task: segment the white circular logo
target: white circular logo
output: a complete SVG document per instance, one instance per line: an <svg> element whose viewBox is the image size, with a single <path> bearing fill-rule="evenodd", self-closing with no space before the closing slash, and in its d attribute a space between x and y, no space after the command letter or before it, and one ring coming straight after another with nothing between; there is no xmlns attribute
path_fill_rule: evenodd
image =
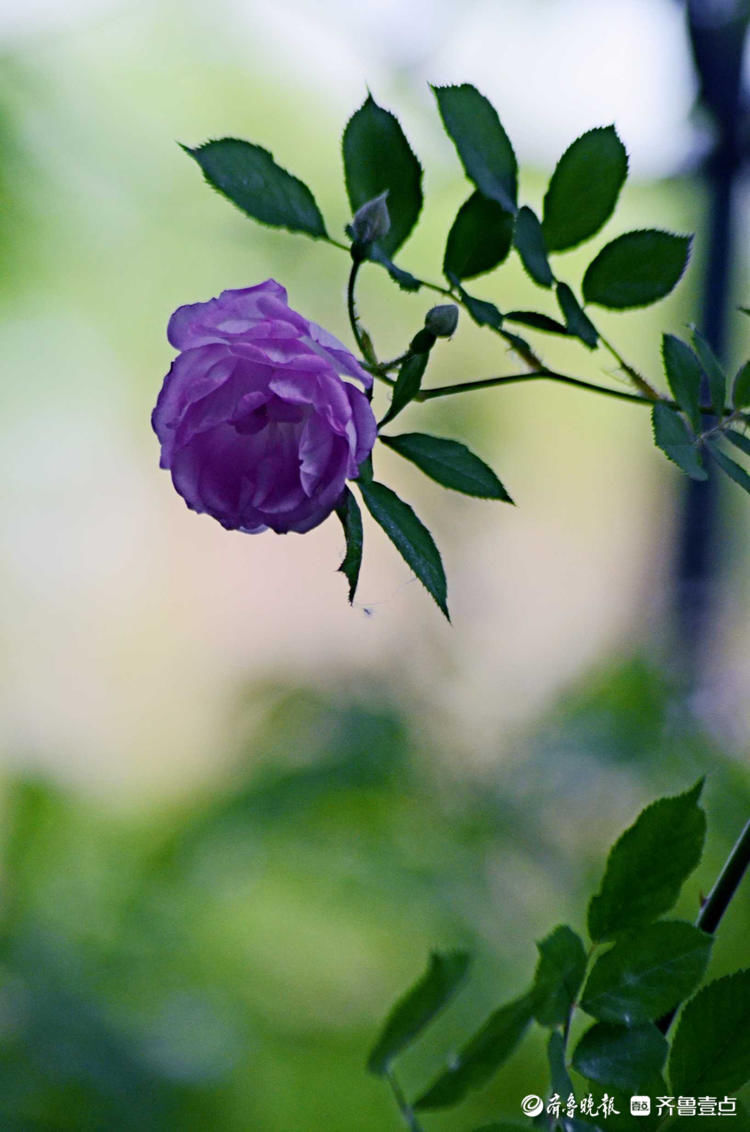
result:
<svg viewBox="0 0 750 1132"><path fill-rule="evenodd" d="M537 1095L532 1094L524 1097L521 1106L523 1112L526 1116L533 1117L537 1116L543 1111L544 1105L543 1099Z"/></svg>

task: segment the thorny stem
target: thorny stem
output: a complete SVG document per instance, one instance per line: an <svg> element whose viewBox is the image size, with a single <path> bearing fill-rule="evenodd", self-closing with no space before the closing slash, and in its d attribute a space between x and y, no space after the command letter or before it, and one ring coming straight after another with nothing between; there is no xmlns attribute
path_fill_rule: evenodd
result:
<svg viewBox="0 0 750 1132"><path fill-rule="evenodd" d="M611 342L595 327L601 344L613 357L622 371L627 374L637 391L633 393L609 388L547 369L533 350L519 349L501 327L489 326L490 330L507 340L526 363L536 367L526 372L421 390L414 399L424 401L461 392L468 392L500 385L538 379L555 381L590 392L637 404L653 404L658 401L678 411L680 407L674 400L664 397L632 366L627 362ZM347 289L347 305L352 330L360 352L368 363L365 367L378 379L390 385L395 383L387 376L387 372L400 366L411 355L408 350L396 358L384 363L378 363L369 342L359 325L355 302L355 284L361 261L353 261ZM459 288L444 287L418 277L418 284L467 307ZM724 409L720 423L702 434L702 438L718 431L742 415L729 409ZM327 242L340 250L352 251L346 245L328 236ZM711 407L700 406L700 413L705 416L715 415Z"/></svg>
<svg viewBox="0 0 750 1132"><path fill-rule="evenodd" d="M392 1069L388 1068L385 1074L390 1086L400 1112L410 1132L422 1132L422 1129L398 1082Z"/></svg>
<svg viewBox="0 0 750 1132"><path fill-rule="evenodd" d="M750 821L748 821L740 835L710 893L704 902L696 922L697 927L711 935L715 932L745 873L750 864Z"/></svg>
<svg viewBox="0 0 750 1132"><path fill-rule="evenodd" d="M750 864L750 821L748 821L728 857L710 893L703 903L696 921L696 927L709 934L714 935ZM662 1033L667 1034L677 1012L676 1008L659 1020L657 1024Z"/></svg>
<svg viewBox="0 0 750 1132"><path fill-rule="evenodd" d="M659 400L659 394L641 374L625 361L619 352L601 333L597 327L597 333L602 344L615 359L620 367L628 376L639 391L652 401Z"/></svg>
<svg viewBox="0 0 750 1132"><path fill-rule="evenodd" d="M415 400L429 400L462 392L470 392L501 385L539 379L555 381L630 402L645 404L652 404L660 398L655 394L652 398L643 394L606 388L580 379L543 368L516 374L505 375L475 381L435 387L422 390L417 394ZM673 402L665 401L666 404L674 406Z"/></svg>
<svg viewBox="0 0 750 1132"><path fill-rule="evenodd" d="M356 277L362 265L362 259L353 259L351 272L348 276L348 282L346 290L346 307L355 341L363 358L367 360L373 368L378 368L378 361L373 352L369 338L365 338L360 325L360 320L356 313L356 302L354 298L354 289L356 285ZM337 242L336 248L344 247Z"/></svg>
<svg viewBox="0 0 750 1132"><path fill-rule="evenodd" d="M506 384L511 384L534 380L550 380L636 404L651 405L657 400L670 408L679 411L680 407L673 399L658 397L651 397L641 394L603 387L572 376L558 373L544 368L535 370L420 390L415 396L414 401L423 401L464 392L471 392ZM701 435L702 440L715 431L719 431L734 419L742 419L742 415L729 409L725 409L726 420ZM392 387L396 382L384 373L385 365L377 367L367 367L377 379ZM700 413L707 416L714 414L713 407L700 406ZM408 353L395 361L399 364L408 357ZM389 363L387 368L393 368L393 363Z"/></svg>
<svg viewBox="0 0 750 1132"><path fill-rule="evenodd" d="M595 328L602 344L617 362L619 367L626 373L637 390L642 394L644 398L652 402L660 399L658 393L650 383L631 365L626 361L622 355L614 346L599 330ZM427 289L456 301L466 308L460 289L450 288L416 277L419 284ZM329 237L327 242L340 249L350 251L345 245ZM532 360L534 364L541 366L541 362L531 350L528 360ZM489 328L507 340L507 336L501 328L491 327ZM360 338L357 330L354 330L355 338L361 350ZM599 387L583 385L594 390ZM350 320L352 315L350 306Z"/></svg>

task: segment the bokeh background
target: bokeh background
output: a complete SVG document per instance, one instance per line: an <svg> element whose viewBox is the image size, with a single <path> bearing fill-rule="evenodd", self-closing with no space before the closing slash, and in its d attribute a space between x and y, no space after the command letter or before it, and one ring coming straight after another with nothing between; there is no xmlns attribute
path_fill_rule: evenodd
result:
<svg viewBox="0 0 750 1132"><path fill-rule="evenodd" d="M187 511L160 469L148 417L171 356L164 329L174 307L275 276L289 289L290 304L350 342L344 303L347 258L335 249L255 226L208 189L178 145L231 134L260 143L311 186L334 235L349 220L339 155L342 126L367 94L396 112L425 168L425 217L400 258L405 267L437 280L445 237L467 188L427 84L471 80L493 100L518 151L527 200L538 206L555 159L583 129L614 121L630 153L631 180L601 242L633 226L697 232L693 270L671 298L648 311L600 319L625 354L658 381L660 333L701 319L711 203L702 170L717 134L700 96L682 4L667 0L442 0L326 2L27 0L0 13L0 354L2 358L0 590L3 754L0 1027L0 1126L4 1129L196 1129L325 1132L398 1128L393 1101L363 1069L368 1047L390 1002L422 969L429 947L468 946L476 956L471 987L404 1063L404 1086L414 1092L496 1003L531 978L535 940L565 918L582 927L586 891L597 882L605 849L646 802L707 775L708 853L679 907L690 918L747 815L750 650L748 503L732 485L720 493L705 550L711 585L698 647L678 615L685 500L681 477L654 449L643 410L536 383L410 408L405 424L466 440L496 468L517 502L516 509L450 495L384 451L380 475L415 505L444 552L454 625L447 626L381 533L369 526L358 603L350 610L338 566L344 539L334 519L303 537L241 536ZM544 1087L542 1050L532 1042L461 1112L424 1121L436 1131L518 1114L519 1098ZM375 267L363 273L359 309L383 356L398 354L420 324L430 299L400 293ZM434 382L488 376L515 366L492 337L463 321L454 340L435 351ZM750 299L747 182L736 177L728 307ZM531 306L538 298L516 261L472 287L502 308ZM718 975L744 961L750 913L738 900L723 923L711 970ZM584 376L620 380L604 358L539 336L546 361ZM748 318L731 314L722 350L733 365L748 355ZM705 26L721 25L738 5L705 2ZM567 277L578 283L591 247L565 257Z"/></svg>

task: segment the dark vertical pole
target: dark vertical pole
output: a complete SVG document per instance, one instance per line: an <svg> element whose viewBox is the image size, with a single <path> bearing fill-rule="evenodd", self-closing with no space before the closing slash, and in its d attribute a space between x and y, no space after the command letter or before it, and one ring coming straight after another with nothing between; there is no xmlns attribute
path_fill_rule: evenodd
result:
<svg viewBox="0 0 750 1132"><path fill-rule="evenodd" d="M729 293L732 271L735 212L735 188L744 158L745 108L742 85L742 59L750 15L750 6L743 0L688 0L687 9L691 46L700 83L699 103L713 121L716 142L703 170L707 190L708 232L707 262L702 299L701 330L720 357L726 352ZM678 640L684 676L691 684L699 677L711 617L719 556L717 480L713 477L704 483L690 482L685 493L678 549L676 604Z"/></svg>

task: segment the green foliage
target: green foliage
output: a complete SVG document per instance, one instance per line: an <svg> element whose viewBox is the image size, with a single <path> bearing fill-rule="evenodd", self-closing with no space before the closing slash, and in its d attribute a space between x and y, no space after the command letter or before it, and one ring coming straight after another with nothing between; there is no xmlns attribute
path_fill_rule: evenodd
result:
<svg viewBox="0 0 750 1132"><path fill-rule="evenodd" d="M734 377L732 388L732 403L735 409L742 409L750 407L750 360L741 366Z"/></svg>
<svg viewBox="0 0 750 1132"><path fill-rule="evenodd" d="M750 455L750 437L745 433L741 433L731 428L725 428L722 434L725 439L730 442L742 452L746 455Z"/></svg>
<svg viewBox="0 0 750 1132"><path fill-rule="evenodd" d="M558 927L537 945L539 956L533 988L535 1002L534 1017L542 1025L554 1027L565 1023L583 980L587 963L585 949L579 936L568 926L564 925Z"/></svg>
<svg viewBox="0 0 750 1132"><path fill-rule="evenodd" d="M638 1092L655 1098L668 1092L661 1075L669 1054L668 1013L688 1000L704 976L714 938L690 923L657 919L675 901L683 881L701 859L706 819L698 805L703 780L681 795L661 799L647 807L612 847L600 892L590 901L589 918L593 938L615 940L596 960L586 979L588 960L582 941L567 924L556 928L538 944L539 958L532 987L527 993L498 1008L414 1103L415 1112L453 1107L490 1079L512 1054L532 1019L551 1029L547 1045L550 1092L563 1100L577 1095L568 1069L573 1067L586 1083L605 1088L621 1114L611 1116L613 1127L629 1128L629 1097ZM750 1079L750 971L708 985L685 1005L670 1059L672 1090L683 1095L729 1093ZM571 1055L567 1051L572 1019L578 1008L597 1019L578 1039ZM562 1115L548 1118L548 1126L570 1132L594 1127L589 1121ZM659 1122L654 1113L642 1126L652 1128ZM740 856L731 867L741 875Z"/></svg>
<svg viewBox="0 0 750 1132"><path fill-rule="evenodd" d="M656 919L672 907L685 880L698 865L702 853L706 824L705 814L698 804L703 784L702 780L684 794L659 800L645 809L635 822L618 840L611 850L599 892L591 899L588 911L588 928L591 938L596 941L610 939Z"/></svg>
<svg viewBox="0 0 750 1132"><path fill-rule="evenodd" d="M469 84L433 87L445 129L454 143L467 175L484 196L496 201L507 211L515 213L517 194L517 162L513 148L493 106L476 88Z"/></svg>
<svg viewBox="0 0 750 1132"><path fill-rule="evenodd" d="M457 442L420 433L409 433L391 437L381 435L381 441L405 458L415 464L429 477L446 487L473 496L512 502L511 498L493 471L464 445Z"/></svg>
<svg viewBox="0 0 750 1132"><path fill-rule="evenodd" d="M419 391L429 358L429 351L416 351L408 355L401 365L393 391L389 408L380 422L381 428L395 417L412 401Z"/></svg>
<svg viewBox="0 0 750 1132"><path fill-rule="evenodd" d="M461 289L460 293L462 301L474 322L481 326L488 326L498 331L502 326L503 318L501 313L493 303L478 299L468 294L465 290Z"/></svg>
<svg viewBox="0 0 750 1132"><path fill-rule="evenodd" d="M703 369L699 358L687 344L672 334L663 334L662 351L665 372L670 389L680 408L685 414L696 432L700 430L702 420L700 408L701 385L703 376Z"/></svg>
<svg viewBox="0 0 750 1132"><path fill-rule="evenodd" d="M506 312L505 319L511 322L520 324L544 332L567 336L569 332L568 328L557 320L547 315L532 311L518 310Z"/></svg>
<svg viewBox="0 0 750 1132"><path fill-rule="evenodd" d="M598 345L598 332L581 307L571 288L565 282L558 282L556 289L558 304L565 320L568 332L578 337L587 346L592 349Z"/></svg>
<svg viewBox="0 0 750 1132"><path fill-rule="evenodd" d="M657 446L686 474L694 480L703 480L707 478L695 437L690 431L678 413L662 402L657 402L652 409L652 421L654 440Z"/></svg>
<svg viewBox="0 0 750 1132"><path fill-rule="evenodd" d="M408 142L396 116L380 107L369 94L366 100L349 121L344 132L342 145L347 193L353 212L383 192L388 191L387 203L391 221L390 231L378 241L384 253L389 257L400 248L416 224L422 205L422 169Z"/></svg>
<svg viewBox="0 0 750 1132"><path fill-rule="evenodd" d="M583 296L585 301L613 309L625 309L646 306L667 295L677 284L686 268L690 252L691 238L656 230L641 230L624 234L607 244L597 255L587 269L583 281Z"/></svg>
<svg viewBox="0 0 750 1132"><path fill-rule="evenodd" d="M750 493L750 476L744 468L724 453L715 441L707 439L706 446L711 457L726 475L746 491Z"/></svg>
<svg viewBox="0 0 750 1132"><path fill-rule="evenodd" d="M322 217L312 194L305 184L276 164L271 154L260 147L242 140L227 138L208 142L196 148L182 147L200 166L207 182L249 216L263 224L300 232L316 238L327 238L327 233Z"/></svg>
<svg viewBox="0 0 750 1132"><path fill-rule="evenodd" d="M363 545L363 530L360 509L351 491L346 487L343 498L335 509L342 525L346 541L346 550L344 559L338 569L345 575L349 584L349 604L353 603L361 568Z"/></svg>
<svg viewBox="0 0 750 1132"><path fill-rule="evenodd" d="M599 1020L634 1025L658 1019L684 999L695 988L702 977L709 958L713 938L690 924L679 921L661 921L643 926L621 938L596 961L582 993L581 1008Z"/></svg>
<svg viewBox="0 0 750 1132"><path fill-rule="evenodd" d="M436 952L432 953L427 971L420 979L395 1005L385 1023L383 1030L369 1056L367 1064L368 1070L376 1075L384 1075L397 1055L402 1052L449 1003L465 979L470 963L470 956L465 952L457 951L443 954Z"/></svg>
<svg viewBox="0 0 750 1132"><path fill-rule="evenodd" d="M504 261L509 254L513 241L514 215L492 198L486 197L477 191L461 206L448 235L443 264L443 272L450 281L471 278L489 271Z"/></svg>
<svg viewBox="0 0 750 1132"><path fill-rule="evenodd" d="M528 1126L510 1122L495 1122L488 1125L484 1125L480 1128L476 1129L475 1132L519 1132L519 1130Z"/></svg>
<svg viewBox="0 0 750 1132"><path fill-rule="evenodd" d="M143 1128L151 1132L248 1132L351 1132L382 1132L399 1127L384 1085L361 1070L374 1036L373 1011L386 1013L385 988L411 980L409 954L424 954L432 937L461 942L477 953L476 971L456 1003L405 1052L396 1070L411 1097L489 1010L499 983L523 985L533 965L533 946L520 969L505 947L506 934L546 913L547 892L580 896L592 863L585 826L594 808L616 807L623 780L644 791L651 775L668 782L693 761L712 763L712 863L702 869L701 886L707 891L748 804L747 776L736 760L702 738L693 720L673 713L669 680L651 664L635 660L620 668L597 672L541 721L518 758L483 777L453 778L446 792L443 768L454 751L434 735L420 748L421 717L409 722L373 690L360 687L350 700L340 684L328 695L265 684L242 691L238 715L264 704L264 719L234 737L218 786L140 813L33 783L5 791L2 849L4 1003L14 1020L2 1033L0 1128L81 1132ZM466 1098L459 1110L420 1117L424 1132L442 1128L464 1132L487 1124L533 1129L520 1115L521 1086L545 1094L544 1043L559 1075L561 1029L544 1034L535 1027L496 1082ZM741 890L722 928L720 969L744 961L748 907ZM543 865L547 891L527 890L532 914L505 899ZM500 877L477 867L478 859L501 862ZM576 1007L570 1047L575 1048L582 1019ZM718 1023L733 1016L720 1004L715 1037L724 1037ZM725 1032L742 1048L743 1026ZM740 1116L721 1125L747 1129ZM603 1132L617 1127L614 1118L599 1122Z"/></svg>
<svg viewBox="0 0 750 1132"><path fill-rule="evenodd" d="M566 1063L566 1043L562 1032L555 1028L550 1034L547 1046L547 1056L549 1068L550 1088L553 1093L557 1093L565 1098L574 1092L573 1086Z"/></svg>
<svg viewBox="0 0 750 1132"><path fill-rule="evenodd" d="M668 1044L663 1034L652 1024L629 1026L604 1022L597 1022L583 1034L575 1049L572 1059L573 1068L587 1079L605 1085L638 1092L661 1072L667 1056Z"/></svg>
<svg viewBox="0 0 750 1132"><path fill-rule="evenodd" d="M694 346L708 380L711 406L716 414L720 415L724 407L726 399L727 377L711 346L701 333L694 328L692 335Z"/></svg>
<svg viewBox="0 0 750 1132"><path fill-rule="evenodd" d="M591 350L602 347L633 386L632 404L651 403L653 441L680 470L695 480L705 480L704 450L718 471L750 491L750 474L721 448L722 439L748 454L744 433L730 426L750 423L750 361L736 373L731 392L733 412L726 411L727 377L707 341L694 329L692 347L672 333L662 334L663 369L674 401L670 402L599 331L588 311L592 304L619 311L646 306L667 295L679 281L689 260L692 238L652 228L626 232L605 244L586 268L579 295L566 280L555 277L548 254L568 251L594 236L612 216L627 176L628 158L614 125L592 128L573 141L556 164L544 196L541 221L532 207L518 200L518 167L514 149L491 102L469 83L433 87L439 114L474 190L458 209L447 237L441 266L448 288L418 277L393 262L392 257L412 232L422 212L422 169L395 115L376 104L370 94L346 125L342 140L346 188L355 219L346 227L355 271L350 275L349 312L353 332L373 376L392 385L391 402L379 423L382 428L421 393L429 353L436 342L413 340L394 363L379 363L372 337L357 320L354 293L356 272L365 259L381 265L402 290L413 291L426 287L462 305L476 324L490 329L535 375L623 399L623 391L549 369L527 339L507 329L504 322L575 340ZM338 243L330 238L308 187L276 165L268 152L247 142L226 139L188 151L201 165L209 181L253 218ZM539 288L554 290L563 321L532 308L503 312L492 302L464 290L463 282L499 268L515 246L527 275ZM466 485L476 476L455 453L447 462L422 447L407 456L445 486L494 498L508 498L485 468L475 490ZM501 382L490 377L424 391L430 396L450 396ZM709 404L700 403L704 382L709 386ZM400 364L395 383L389 375Z"/></svg>
<svg viewBox="0 0 750 1132"><path fill-rule="evenodd" d="M514 241L525 270L536 283L544 287L552 286L554 279L548 262L542 226L532 209L524 205L518 212L514 234Z"/></svg>
<svg viewBox="0 0 750 1132"><path fill-rule="evenodd" d="M385 268L390 276L397 284L401 290L408 292L416 292L421 288L422 282L410 273L393 263L377 243L371 246L368 257L372 261L379 264Z"/></svg>
<svg viewBox="0 0 750 1132"><path fill-rule="evenodd" d="M491 1015L480 1029L459 1052L453 1062L414 1103L415 1110L424 1111L452 1107L461 1101L470 1090L481 1088L514 1051L531 1021L533 1012L533 995L527 994L499 1008Z"/></svg>
<svg viewBox="0 0 750 1132"><path fill-rule="evenodd" d="M377 482L359 482L359 488L366 506L372 516L385 532L446 617L449 619L447 604L447 588L444 570L439 552L428 530L417 517L411 507L400 499L391 489Z"/></svg>
<svg viewBox="0 0 750 1132"><path fill-rule="evenodd" d="M613 126L592 129L573 142L560 159L553 173L545 196L542 221L546 246L550 252L567 250L590 238L602 227L614 210L618 196L627 176L627 154Z"/></svg>
<svg viewBox="0 0 750 1132"><path fill-rule="evenodd" d="M712 982L702 989L683 1010L674 1040L669 1061L669 1073L672 1086L676 1093L705 1094L728 1094L742 1086L750 1077L750 970L743 970Z"/></svg>

